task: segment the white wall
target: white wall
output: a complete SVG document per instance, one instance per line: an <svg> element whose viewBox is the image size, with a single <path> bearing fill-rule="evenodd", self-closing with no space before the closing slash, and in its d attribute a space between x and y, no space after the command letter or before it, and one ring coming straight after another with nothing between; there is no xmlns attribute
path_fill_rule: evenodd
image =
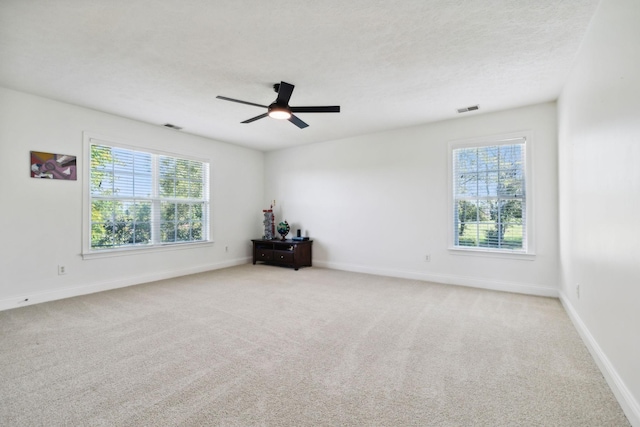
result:
<svg viewBox="0 0 640 427"><path fill-rule="evenodd" d="M0 309L80 294L247 262L250 254L250 240L261 233L261 203L263 199L264 157L263 153L79 107L0 88L0 204L0 219L2 244L0 248ZM155 253L86 260L81 258L82 238L82 183L84 167L83 156L83 130L148 147L175 153L183 152L211 159L212 236L216 243L203 247ZM78 157L78 181L34 179L29 175L29 154L31 150L73 155ZM66 265L67 275L59 276L57 270L59 264ZM26 297L30 301L20 304Z"/></svg>
<svg viewBox="0 0 640 427"><path fill-rule="evenodd" d="M287 219L293 229L302 228L314 239L313 258L314 265L340 269L545 295L557 295L557 115L555 102L484 115L478 115L416 127L293 148L267 153L265 167L266 178L265 199L276 199L276 221ZM448 141L506 133L522 130L533 130L533 164L536 258L532 261L499 258L453 255L448 249ZM425 262L425 254L431 254L431 262Z"/></svg>
<svg viewBox="0 0 640 427"><path fill-rule="evenodd" d="M640 272L640 1L636 0L603 0L599 7L559 101L559 181L561 268L561 296L564 303L606 375L632 423L640 425ZM580 285L580 299L576 292L576 285Z"/></svg>

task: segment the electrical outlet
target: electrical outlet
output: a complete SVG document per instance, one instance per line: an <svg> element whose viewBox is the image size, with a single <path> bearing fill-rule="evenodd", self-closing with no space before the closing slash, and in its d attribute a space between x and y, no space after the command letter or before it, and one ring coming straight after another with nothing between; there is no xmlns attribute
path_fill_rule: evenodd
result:
<svg viewBox="0 0 640 427"><path fill-rule="evenodd" d="M576 295L579 300L580 298L580 284L577 284L576 287Z"/></svg>
<svg viewBox="0 0 640 427"><path fill-rule="evenodd" d="M429 254L428 253L425 257L425 261L428 262L432 261L431 260L431 255Z"/></svg>
<svg viewBox="0 0 640 427"><path fill-rule="evenodd" d="M66 273L66 267L63 265L58 265L58 274L61 275L65 275Z"/></svg>

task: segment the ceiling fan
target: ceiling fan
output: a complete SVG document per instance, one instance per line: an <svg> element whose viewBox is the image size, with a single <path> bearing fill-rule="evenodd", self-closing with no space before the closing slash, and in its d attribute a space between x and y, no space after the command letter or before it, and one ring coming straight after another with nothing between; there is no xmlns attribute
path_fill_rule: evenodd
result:
<svg viewBox="0 0 640 427"><path fill-rule="evenodd" d="M268 106L258 104L221 96L216 97L220 99L264 108L268 109L266 113L257 116L246 120L240 123L250 123L268 116L277 119L287 119L301 129L310 126L292 113L340 113L340 106L309 106L299 107L289 106L288 104L295 86L284 81L273 85L274 91L278 94L276 100Z"/></svg>

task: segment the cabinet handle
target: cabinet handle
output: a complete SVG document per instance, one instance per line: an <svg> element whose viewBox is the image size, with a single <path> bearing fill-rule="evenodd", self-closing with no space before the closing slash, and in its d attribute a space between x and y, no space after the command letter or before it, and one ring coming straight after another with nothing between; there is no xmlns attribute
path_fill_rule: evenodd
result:
<svg viewBox="0 0 640 427"><path fill-rule="evenodd" d="M261 254L262 257L264 257L264 254Z"/></svg>
<svg viewBox="0 0 640 427"><path fill-rule="evenodd" d="M284 258L281 254L281 259L283 259Z"/></svg>

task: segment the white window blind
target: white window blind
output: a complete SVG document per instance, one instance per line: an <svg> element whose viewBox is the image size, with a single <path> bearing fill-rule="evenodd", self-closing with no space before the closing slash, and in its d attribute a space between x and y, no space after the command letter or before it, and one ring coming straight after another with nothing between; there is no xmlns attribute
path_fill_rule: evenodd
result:
<svg viewBox="0 0 640 427"><path fill-rule="evenodd" d="M517 138L501 141L453 148L452 153L453 177L453 200L454 246L460 248L480 248L496 250L527 252L527 202L525 174L526 168L526 138Z"/></svg>
<svg viewBox="0 0 640 427"><path fill-rule="evenodd" d="M209 237L209 164L205 162L112 146L92 140L90 144L90 247L92 251L121 248L144 247L206 241Z"/></svg>

